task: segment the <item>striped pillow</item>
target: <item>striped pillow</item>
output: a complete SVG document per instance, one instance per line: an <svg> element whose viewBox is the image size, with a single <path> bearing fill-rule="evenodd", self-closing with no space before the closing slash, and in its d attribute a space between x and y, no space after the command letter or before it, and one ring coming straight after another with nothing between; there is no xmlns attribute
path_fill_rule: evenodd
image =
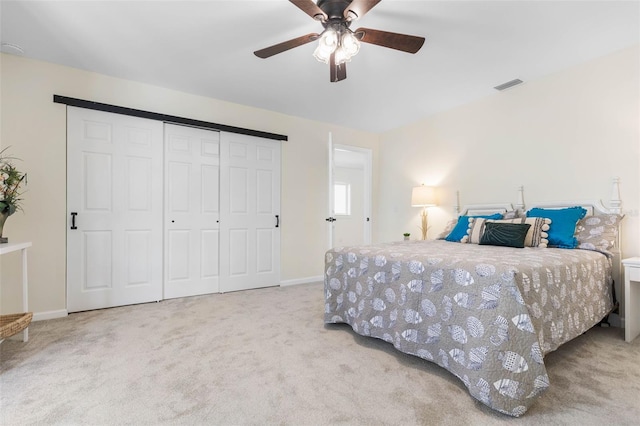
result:
<svg viewBox="0 0 640 426"><path fill-rule="evenodd" d="M525 247L537 247L546 248L548 245L547 233L551 220L546 218L534 217L525 217L521 218L500 220L491 220L479 218L472 218L469 220L468 237L467 243L479 244L484 232L486 222L525 224L531 225L526 235L524 243Z"/></svg>

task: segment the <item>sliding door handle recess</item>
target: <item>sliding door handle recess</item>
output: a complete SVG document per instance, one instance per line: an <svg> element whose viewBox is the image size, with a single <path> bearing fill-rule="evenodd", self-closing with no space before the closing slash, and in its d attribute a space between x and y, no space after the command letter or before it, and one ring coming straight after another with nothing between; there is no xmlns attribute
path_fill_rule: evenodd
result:
<svg viewBox="0 0 640 426"><path fill-rule="evenodd" d="M76 217L78 213L76 212L70 212L72 221L70 229L74 230L77 229L76 222Z"/></svg>
<svg viewBox="0 0 640 426"><path fill-rule="evenodd" d="M277 228L279 227L279 223L280 219L279 220L279 215L275 215L276 220L276 224L275 227Z"/></svg>

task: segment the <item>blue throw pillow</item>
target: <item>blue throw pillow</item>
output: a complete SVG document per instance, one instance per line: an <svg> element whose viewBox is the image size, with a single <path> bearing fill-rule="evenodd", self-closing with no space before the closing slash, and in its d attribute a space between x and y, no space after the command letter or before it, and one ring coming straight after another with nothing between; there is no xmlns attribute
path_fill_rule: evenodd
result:
<svg viewBox="0 0 640 426"><path fill-rule="evenodd" d="M548 234L549 247L570 248L577 248L578 242L574 236L576 228L577 222L586 215L587 210L578 206L560 209L554 209L534 208L526 212L526 217L540 217L547 218L551 220L550 228Z"/></svg>
<svg viewBox="0 0 640 426"><path fill-rule="evenodd" d="M445 239L446 241L453 242L460 242L467 235L467 231L469 227L469 218L479 218L492 219L496 220L498 219L502 219L502 214L497 213L490 215L461 216L460 215L456 225L451 232Z"/></svg>

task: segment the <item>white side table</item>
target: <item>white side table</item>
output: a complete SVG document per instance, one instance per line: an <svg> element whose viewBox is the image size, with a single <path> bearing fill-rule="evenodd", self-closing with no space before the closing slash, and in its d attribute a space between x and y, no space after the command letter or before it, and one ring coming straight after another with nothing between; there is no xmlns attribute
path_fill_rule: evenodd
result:
<svg viewBox="0 0 640 426"><path fill-rule="evenodd" d="M0 255L2 255L20 250L22 253L22 279L23 301L23 312L28 312L28 287L27 264L27 249L32 246L32 242L23 242L19 243L8 243L0 244ZM28 327L23 330L23 341L28 342Z"/></svg>
<svg viewBox="0 0 640 426"><path fill-rule="evenodd" d="M640 257L635 257L622 260L625 270L625 341L630 342L640 334Z"/></svg>

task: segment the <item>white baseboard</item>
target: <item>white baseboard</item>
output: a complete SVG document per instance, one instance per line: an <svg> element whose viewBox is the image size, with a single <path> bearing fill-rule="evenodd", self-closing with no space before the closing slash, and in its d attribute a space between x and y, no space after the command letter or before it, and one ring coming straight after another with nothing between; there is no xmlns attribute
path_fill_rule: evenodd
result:
<svg viewBox="0 0 640 426"><path fill-rule="evenodd" d="M37 312L33 314L32 322L33 321L40 321L53 319L58 318L67 317L68 313L66 309L62 310L49 311L41 312Z"/></svg>
<svg viewBox="0 0 640 426"><path fill-rule="evenodd" d="M61 309L63 310L59 310L40 312L34 312L32 321L40 321L53 319L60 318L68 316L68 313L66 309ZM310 283L319 282L323 282L323 277L321 274L320 276L308 277L304 278L281 281L280 286L289 286Z"/></svg>
<svg viewBox="0 0 640 426"><path fill-rule="evenodd" d="M289 286L303 284L318 282L322 282L323 280L323 276L322 275L318 276L310 277L281 281L280 286L285 287L285 286Z"/></svg>

